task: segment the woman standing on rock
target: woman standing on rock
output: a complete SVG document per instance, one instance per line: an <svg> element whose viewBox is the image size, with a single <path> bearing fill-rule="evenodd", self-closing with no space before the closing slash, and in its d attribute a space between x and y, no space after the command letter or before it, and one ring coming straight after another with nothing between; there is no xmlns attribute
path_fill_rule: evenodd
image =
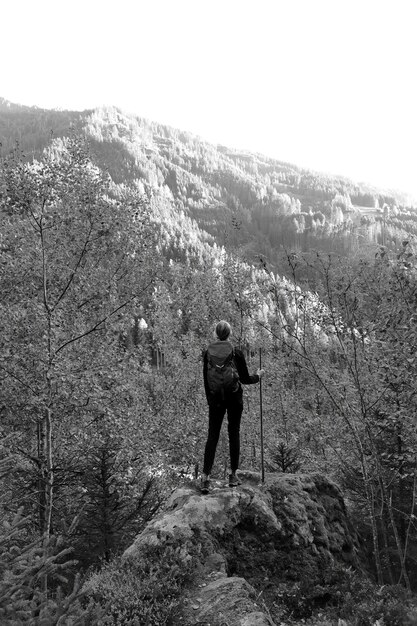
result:
<svg viewBox="0 0 417 626"><path fill-rule="evenodd" d="M201 482L201 493L208 493L210 489L210 477L222 424L224 416L227 410L231 473L229 477L229 486L234 487L240 484L236 474L239 465L240 445L240 425L243 408L243 395L242 384L258 384L265 371L259 368L255 374L249 374L245 358L241 350L233 347L230 341L231 327L227 321L220 321L216 327L216 340L209 345L203 356L203 371L205 391L209 408L209 416L208 437L205 447L203 471Z"/></svg>

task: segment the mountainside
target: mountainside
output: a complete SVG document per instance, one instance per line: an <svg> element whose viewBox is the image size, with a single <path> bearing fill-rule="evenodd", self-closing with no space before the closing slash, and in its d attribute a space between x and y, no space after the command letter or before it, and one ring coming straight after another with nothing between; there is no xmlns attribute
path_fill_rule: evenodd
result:
<svg viewBox="0 0 417 626"><path fill-rule="evenodd" d="M17 142L28 158L38 158L47 147L58 147L70 133L83 133L90 142L92 158L101 169L108 172L116 185L132 184L140 191L153 198L156 218L162 225L162 244L173 257L185 258L202 257L213 252L213 246L239 247L241 255L251 262L258 261L260 254L279 270L279 256L283 249L304 250L314 248L346 254L357 251L364 243L382 244L394 247L417 232L417 213L405 195L398 192L378 190L343 178L332 177L259 155L210 144L191 134L152 122L111 107L82 112L54 111L16 105L0 99L0 138L3 154L7 154Z"/></svg>

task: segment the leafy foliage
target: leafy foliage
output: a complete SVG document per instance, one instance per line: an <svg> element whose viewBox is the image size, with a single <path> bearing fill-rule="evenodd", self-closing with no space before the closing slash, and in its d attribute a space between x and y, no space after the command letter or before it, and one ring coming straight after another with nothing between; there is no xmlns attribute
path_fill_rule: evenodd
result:
<svg viewBox="0 0 417 626"><path fill-rule="evenodd" d="M106 606L106 615L103 619L102 624L109 624L125 625L136 624L142 626L159 626L172 623L179 601L181 592L185 584L190 582L195 564L191 560L184 562L181 548L167 546L149 550L141 556L140 562L124 561L117 559L101 570L99 579L93 575L87 583L88 592L93 598L90 604L90 608Z"/></svg>
<svg viewBox="0 0 417 626"><path fill-rule="evenodd" d="M276 589L272 606L272 615L278 620L294 625L302 623L311 626L322 624L330 625L336 623L343 625L361 626L389 624L393 626L413 625L416 618L416 607L411 595L402 588L397 586L389 586L377 587L363 575L350 569L335 566L332 570L328 571L321 584L313 585L307 583L281 584Z"/></svg>

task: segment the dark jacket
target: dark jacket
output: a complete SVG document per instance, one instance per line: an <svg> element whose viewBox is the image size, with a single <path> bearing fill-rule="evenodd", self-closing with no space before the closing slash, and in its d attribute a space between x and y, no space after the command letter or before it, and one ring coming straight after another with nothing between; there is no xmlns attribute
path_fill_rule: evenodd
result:
<svg viewBox="0 0 417 626"><path fill-rule="evenodd" d="M238 348L234 348L234 353L235 353L234 360L239 377L239 382L243 384L253 384L258 383L260 379L257 374L250 375L248 370L245 358L242 351ZM204 384L207 401L210 402L212 397L207 382L207 369L208 365L207 354L207 349L203 354L203 370ZM227 341L219 343L229 344L232 351L233 348L231 342ZM239 387L241 389L240 384Z"/></svg>

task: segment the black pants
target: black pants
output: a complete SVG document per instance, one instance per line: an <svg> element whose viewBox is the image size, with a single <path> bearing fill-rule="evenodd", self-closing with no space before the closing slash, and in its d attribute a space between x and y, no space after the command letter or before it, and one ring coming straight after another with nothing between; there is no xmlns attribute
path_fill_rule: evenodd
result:
<svg viewBox="0 0 417 626"><path fill-rule="evenodd" d="M216 450L223 421L226 412L227 410L230 459L230 463L232 472L236 471L239 467L240 445L240 425L243 408L243 397L242 388L236 392L227 396L223 400L209 402L209 421L208 436L205 448L203 471L207 475L211 473L214 462Z"/></svg>

